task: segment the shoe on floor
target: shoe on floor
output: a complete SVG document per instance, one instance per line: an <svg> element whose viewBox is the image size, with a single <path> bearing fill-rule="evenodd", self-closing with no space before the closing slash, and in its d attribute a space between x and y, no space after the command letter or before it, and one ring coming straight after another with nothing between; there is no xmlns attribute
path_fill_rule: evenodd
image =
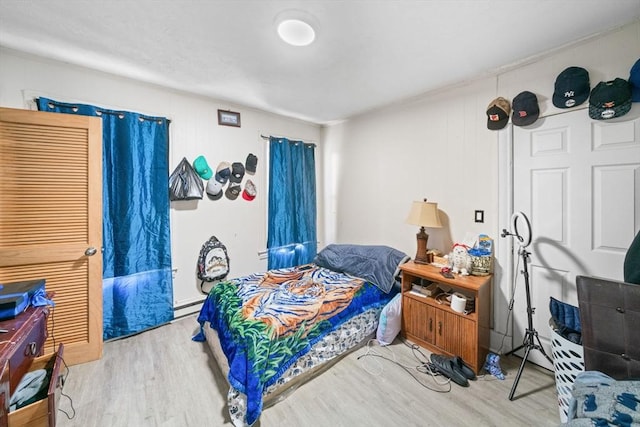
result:
<svg viewBox="0 0 640 427"><path fill-rule="evenodd" d="M453 364L455 369L459 370L468 380L476 380L476 376L474 372L464 361L460 356L455 356L453 359Z"/></svg>
<svg viewBox="0 0 640 427"><path fill-rule="evenodd" d="M436 370L459 385L465 387L469 386L468 380L465 375L454 367L453 359L449 357L443 355L435 354L431 354L430 358L432 363Z"/></svg>
<svg viewBox="0 0 640 427"><path fill-rule="evenodd" d="M499 362L500 360L500 356L494 353L488 353L486 359L485 364L483 368L492 375L501 380L505 380L505 376L502 370Z"/></svg>

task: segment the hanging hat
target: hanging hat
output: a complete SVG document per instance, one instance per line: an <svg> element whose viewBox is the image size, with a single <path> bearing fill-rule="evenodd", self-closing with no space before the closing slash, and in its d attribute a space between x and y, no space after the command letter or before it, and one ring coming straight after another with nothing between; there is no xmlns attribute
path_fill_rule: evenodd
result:
<svg viewBox="0 0 640 427"><path fill-rule="evenodd" d="M486 115L487 113L487 128L490 130L498 130L502 129L507 125L511 111L511 107L509 103L506 99L502 97L498 97L491 102L487 108Z"/></svg>
<svg viewBox="0 0 640 427"><path fill-rule="evenodd" d="M258 159L255 155L250 153L247 157L245 163L245 169L246 173L253 175L256 171L257 163Z"/></svg>
<svg viewBox="0 0 640 427"><path fill-rule="evenodd" d="M221 198L224 194L223 190L224 184L217 180L218 179L212 178L214 179L209 179L208 184L207 182L206 192L209 198L213 200L217 200Z"/></svg>
<svg viewBox="0 0 640 427"><path fill-rule="evenodd" d="M222 184L226 184L230 176L231 172L231 168L229 163L227 162L221 162L216 169L215 180L221 183Z"/></svg>
<svg viewBox="0 0 640 427"><path fill-rule="evenodd" d="M603 81L597 84L595 88L591 91L589 102L589 115L592 119L601 120L605 120L623 116L629 112L631 108L631 86L625 79L617 78L613 80L605 82Z"/></svg>
<svg viewBox="0 0 640 427"><path fill-rule="evenodd" d="M252 201L256 197L257 191L254 183L249 179L245 184L245 187L243 192L242 195L243 198L248 201Z"/></svg>
<svg viewBox="0 0 640 427"><path fill-rule="evenodd" d="M201 155L196 158L193 163L194 168L197 173L202 179L207 180L211 177L213 173L206 161L205 157Z"/></svg>
<svg viewBox="0 0 640 427"><path fill-rule="evenodd" d="M557 76L555 83L554 92L552 98L553 105L559 108L569 108L577 106L583 103L589 98L590 90L590 83L588 71L584 68L572 66L565 69Z"/></svg>
<svg viewBox="0 0 640 427"><path fill-rule="evenodd" d="M630 76L628 81L631 86L632 96L632 102L640 102L640 59L638 59L633 66L630 71Z"/></svg>
<svg viewBox="0 0 640 427"><path fill-rule="evenodd" d="M238 183L230 182L229 186L225 192L226 197L230 200L236 200L241 191L241 187Z"/></svg>
<svg viewBox="0 0 640 427"><path fill-rule="evenodd" d="M517 126L527 126L535 122L539 116L539 109L537 97L534 93L527 91L523 91L513 99L513 106L512 123Z"/></svg>
<svg viewBox="0 0 640 427"><path fill-rule="evenodd" d="M238 162L234 162L231 166L231 173L229 178L230 182L235 183L239 183L241 182L243 178L245 173L245 169L242 163Z"/></svg>

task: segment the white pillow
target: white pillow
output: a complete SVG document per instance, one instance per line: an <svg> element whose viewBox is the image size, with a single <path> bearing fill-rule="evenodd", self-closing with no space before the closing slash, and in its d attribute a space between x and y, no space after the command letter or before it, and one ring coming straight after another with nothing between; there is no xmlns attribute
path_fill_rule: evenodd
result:
<svg viewBox="0 0 640 427"><path fill-rule="evenodd" d="M381 313L376 336L377 340L381 346L385 346L391 344L400 331L401 329L401 295L399 292L383 309Z"/></svg>

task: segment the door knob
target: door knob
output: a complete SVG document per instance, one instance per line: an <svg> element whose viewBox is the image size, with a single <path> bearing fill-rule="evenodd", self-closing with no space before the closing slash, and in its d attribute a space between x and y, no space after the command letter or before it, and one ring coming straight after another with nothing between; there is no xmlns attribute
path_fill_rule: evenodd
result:
<svg viewBox="0 0 640 427"><path fill-rule="evenodd" d="M92 247L90 247L86 249L85 254L87 256L92 256L96 254L97 252L96 248Z"/></svg>

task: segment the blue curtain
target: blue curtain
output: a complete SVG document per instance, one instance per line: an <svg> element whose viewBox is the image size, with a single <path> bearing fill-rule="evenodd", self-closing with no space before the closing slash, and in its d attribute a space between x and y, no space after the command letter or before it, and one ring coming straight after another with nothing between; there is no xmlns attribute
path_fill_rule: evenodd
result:
<svg viewBox="0 0 640 427"><path fill-rule="evenodd" d="M63 103L44 98L38 98L38 108L42 111L56 112L101 117L103 126L103 301L104 340L136 333L171 321L173 317L173 299L170 240L168 178L169 174L168 153L169 138L168 133L169 122L166 118L145 116L137 113L109 110L89 105Z"/></svg>
<svg viewBox="0 0 640 427"><path fill-rule="evenodd" d="M269 205L268 222L268 269L289 267L308 263L312 261L317 252L315 154L315 145L281 138L270 137Z"/></svg>

